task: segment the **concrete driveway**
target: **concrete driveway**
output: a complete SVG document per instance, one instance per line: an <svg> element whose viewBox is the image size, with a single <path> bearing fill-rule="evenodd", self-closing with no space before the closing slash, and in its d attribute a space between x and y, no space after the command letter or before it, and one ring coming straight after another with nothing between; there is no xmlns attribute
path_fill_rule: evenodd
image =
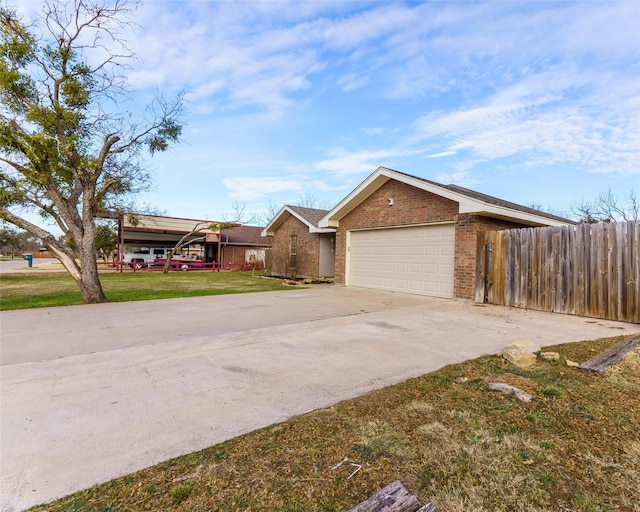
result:
<svg viewBox="0 0 640 512"><path fill-rule="evenodd" d="M5 512L18 511L186 453L203 448L269 424L435 370L444 365L495 352L513 340L528 339L544 345L640 332L638 325L535 312L322 284L308 289L253 294L0 312L1 345L0 408L0 509Z"/></svg>

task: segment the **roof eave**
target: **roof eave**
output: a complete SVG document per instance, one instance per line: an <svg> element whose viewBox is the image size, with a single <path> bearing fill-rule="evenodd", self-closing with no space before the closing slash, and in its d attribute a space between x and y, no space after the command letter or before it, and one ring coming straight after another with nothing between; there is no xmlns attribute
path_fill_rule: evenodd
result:
<svg viewBox="0 0 640 512"><path fill-rule="evenodd" d="M350 212L367 197L389 180L393 179L459 203L459 213L474 213L497 218L515 220L534 226L557 226L571 224L569 220L555 219L488 203L421 179L383 167L379 167L367 178L319 221L318 226L323 227L338 228L341 219Z"/></svg>
<svg viewBox="0 0 640 512"><path fill-rule="evenodd" d="M326 233L335 232L335 229L333 229L321 226L316 226L310 222L294 210L285 205L265 228L261 232L262 236L274 236L275 231L282 225L287 218L285 214L288 214L294 217L308 227L310 233Z"/></svg>
<svg viewBox="0 0 640 512"><path fill-rule="evenodd" d="M515 221L535 227L554 226L560 226L575 223L567 219L568 220L555 219L548 217L527 212L515 210L510 208L490 204L479 201L468 202L460 203L459 213L471 213L499 219Z"/></svg>

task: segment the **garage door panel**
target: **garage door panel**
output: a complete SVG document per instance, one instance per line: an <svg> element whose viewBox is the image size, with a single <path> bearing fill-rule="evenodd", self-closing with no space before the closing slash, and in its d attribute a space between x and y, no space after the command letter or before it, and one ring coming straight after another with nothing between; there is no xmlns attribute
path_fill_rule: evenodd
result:
<svg viewBox="0 0 640 512"><path fill-rule="evenodd" d="M349 285L375 288L449 298L453 296L454 254L454 225L446 225L405 227L351 232L349 272Z"/></svg>
<svg viewBox="0 0 640 512"><path fill-rule="evenodd" d="M409 272L413 274L422 272L422 263L410 263L409 268Z"/></svg>

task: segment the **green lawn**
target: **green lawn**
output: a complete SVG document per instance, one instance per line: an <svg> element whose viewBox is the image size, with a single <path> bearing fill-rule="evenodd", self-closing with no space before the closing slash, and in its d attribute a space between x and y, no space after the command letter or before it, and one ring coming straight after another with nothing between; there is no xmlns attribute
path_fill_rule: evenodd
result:
<svg viewBox="0 0 640 512"><path fill-rule="evenodd" d="M280 280L267 278L258 274L254 275L250 272L172 272L168 273L144 272L106 273L100 276L107 299L114 302L200 296L278 290L287 289ZM76 284L68 274L58 273L50 274L10 274L0 275L0 310L4 310L82 304L81 295Z"/></svg>
<svg viewBox="0 0 640 512"><path fill-rule="evenodd" d="M640 510L640 416L637 405L640 394L640 349L627 355L621 363L601 375L566 366L564 358L583 362L623 339L611 338L556 346L561 361L539 361L536 366L524 369L505 364L499 356L488 356L445 367L439 371L265 428L197 452L165 462L32 510L40 512L237 511L320 512L347 510L398 478L423 502L433 501L441 512L537 512L560 511L585 512L636 512ZM511 384L535 395L530 404L488 388L490 381ZM348 463L332 470L345 457L362 467L356 474Z"/></svg>

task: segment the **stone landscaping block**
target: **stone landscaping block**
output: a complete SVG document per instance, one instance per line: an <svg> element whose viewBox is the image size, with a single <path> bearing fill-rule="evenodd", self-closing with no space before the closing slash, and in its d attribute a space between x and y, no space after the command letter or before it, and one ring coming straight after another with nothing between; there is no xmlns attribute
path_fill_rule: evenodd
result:
<svg viewBox="0 0 640 512"><path fill-rule="evenodd" d="M540 351L541 347L536 343L526 340L519 340L513 342L509 344L507 348L517 348L523 351L532 353L536 353Z"/></svg>
<svg viewBox="0 0 640 512"><path fill-rule="evenodd" d="M537 357L535 353L523 350L519 348L509 347L502 351L502 356L510 363L520 367L528 367L533 365L537 362Z"/></svg>

